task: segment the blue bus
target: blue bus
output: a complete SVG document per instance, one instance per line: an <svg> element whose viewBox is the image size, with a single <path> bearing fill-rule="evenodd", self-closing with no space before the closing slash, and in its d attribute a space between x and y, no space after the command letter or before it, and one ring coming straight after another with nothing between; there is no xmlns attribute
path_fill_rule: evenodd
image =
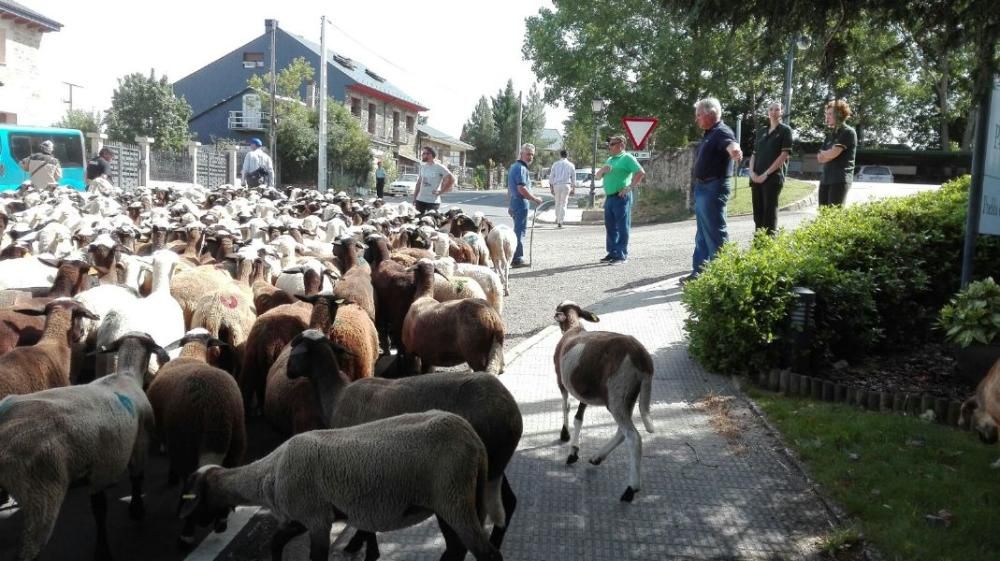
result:
<svg viewBox="0 0 1000 561"><path fill-rule="evenodd" d="M19 162L33 153L39 152L39 144L47 139L54 143L53 156L59 160L63 174L59 185L85 190L85 172L86 164L83 134L80 130L70 129L8 125L0 125L0 191L16 189L29 178L29 174L20 167Z"/></svg>

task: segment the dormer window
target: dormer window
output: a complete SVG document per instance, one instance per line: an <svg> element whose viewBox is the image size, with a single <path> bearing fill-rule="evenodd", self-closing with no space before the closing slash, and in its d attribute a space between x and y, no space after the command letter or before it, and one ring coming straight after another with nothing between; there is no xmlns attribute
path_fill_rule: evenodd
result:
<svg viewBox="0 0 1000 561"><path fill-rule="evenodd" d="M243 52L243 67L247 69L264 67L264 63L265 57L263 52Z"/></svg>
<svg viewBox="0 0 1000 561"><path fill-rule="evenodd" d="M385 78L377 74L371 70L370 69L366 69L365 71L368 76L379 82L385 82Z"/></svg>
<svg viewBox="0 0 1000 561"><path fill-rule="evenodd" d="M346 57L339 55L333 55L333 60L340 65L346 68L351 70L355 69L353 61Z"/></svg>

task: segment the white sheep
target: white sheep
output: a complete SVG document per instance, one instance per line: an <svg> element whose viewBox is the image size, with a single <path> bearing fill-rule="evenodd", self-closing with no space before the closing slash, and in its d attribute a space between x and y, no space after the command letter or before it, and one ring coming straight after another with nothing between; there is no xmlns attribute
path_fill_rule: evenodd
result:
<svg viewBox="0 0 1000 561"><path fill-rule="evenodd" d="M405 414L348 428L312 431L294 436L264 458L244 467L229 469L213 466L202 467L192 476L186 488L180 515L206 525L224 520L234 505L259 505L267 508L283 525L271 540L272 559L280 560L285 544L297 535L309 532L311 561L328 560L331 524L341 520L364 531L375 532L406 528L435 514L448 542L443 559L464 559L466 547L478 561L502 561L502 555L491 545L482 525L486 516L483 493L488 470L486 448L469 423L455 414L436 411Z"/></svg>
<svg viewBox="0 0 1000 561"><path fill-rule="evenodd" d="M120 369L113 374L85 385L55 388L25 395L9 396L0 402L0 486L16 499L24 515L24 525L19 560L36 560L50 538L61 506L71 483L83 483L91 493L91 507L97 523L96 559L110 559L106 528L107 501L103 490L115 484L128 468L132 490L129 512L133 519L143 518L142 480L150 435L154 427L153 411L143 391L143 380L151 353L155 353L166 363L165 353L145 334L131 333L101 351L118 352Z"/></svg>
<svg viewBox="0 0 1000 561"><path fill-rule="evenodd" d="M498 273L503 284L504 292L504 296L509 296L509 272L514 253L517 246L517 238L513 230L505 225L497 225L487 234L486 239L487 245L489 249L490 258L494 268Z"/></svg>
<svg viewBox="0 0 1000 561"><path fill-rule="evenodd" d="M638 397L641 419L648 433L655 432L649 417L652 381L654 372L652 358L639 341L628 335L601 331L589 332L584 330L580 319L598 323L599 316L568 300L556 307L555 319L564 333L553 354L558 388L562 396L563 424L560 437L563 441L568 440L569 394L580 401L575 418L570 454L567 459L567 465L577 462L584 411L588 405L605 405L619 427L616 434L589 462L594 465L601 464L615 448L625 441L629 449L629 483L620 501L631 502L640 488L641 437L632 421L632 413Z"/></svg>

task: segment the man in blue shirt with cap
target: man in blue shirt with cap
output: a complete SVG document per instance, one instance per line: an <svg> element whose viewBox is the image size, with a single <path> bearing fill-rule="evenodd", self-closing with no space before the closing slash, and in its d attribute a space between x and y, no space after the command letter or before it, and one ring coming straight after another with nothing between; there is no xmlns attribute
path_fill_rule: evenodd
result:
<svg viewBox="0 0 1000 561"><path fill-rule="evenodd" d="M271 157L261 149L262 143L259 138L250 138L249 143L251 151L245 156L241 170L242 185L252 187L256 187L260 185L265 185L269 186L273 185L273 179L274 175Z"/></svg>

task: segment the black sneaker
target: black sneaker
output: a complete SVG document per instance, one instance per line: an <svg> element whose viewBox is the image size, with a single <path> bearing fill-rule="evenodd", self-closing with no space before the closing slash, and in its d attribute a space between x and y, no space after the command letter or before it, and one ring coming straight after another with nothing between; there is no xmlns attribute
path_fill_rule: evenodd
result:
<svg viewBox="0 0 1000 561"><path fill-rule="evenodd" d="M512 268L523 268L528 267L531 265L530 264L524 261L514 261L510 264Z"/></svg>
<svg viewBox="0 0 1000 561"><path fill-rule="evenodd" d="M627 258L614 258L608 263L611 265L620 265L624 264L628 262Z"/></svg>
<svg viewBox="0 0 1000 561"><path fill-rule="evenodd" d="M610 263L615 258L611 255L609 254L598 261L601 263Z"/></svg>

